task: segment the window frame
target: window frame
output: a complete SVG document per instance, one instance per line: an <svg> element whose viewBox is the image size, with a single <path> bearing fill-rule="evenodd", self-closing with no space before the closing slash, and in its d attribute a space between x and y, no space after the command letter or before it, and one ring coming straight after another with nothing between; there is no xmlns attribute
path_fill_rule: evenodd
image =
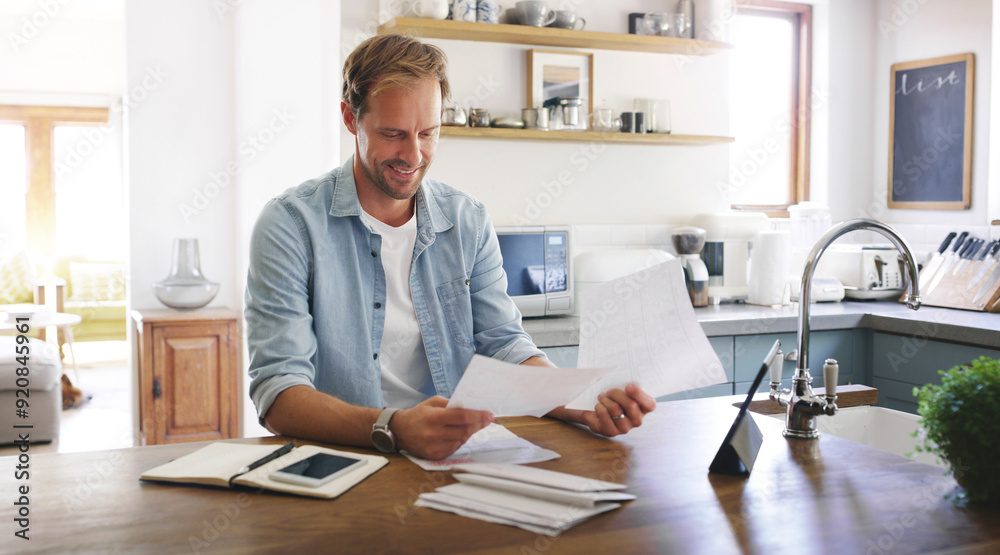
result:
<svg viewBox="0 0 1000 555"><path fill-rule="evenodd" d="M26 197L26 236L29 249L43 256L51 256L55 253L56 221L53 139L55 127L61 125L92 125L108 123L110 109L106 108L83 107L0 105L0 123L25 126L25 145L27 190Z"/></svg>
<svg viewBox="0 0 1000 555"><path fill-rule="evenodd" d="M796 46L793 53L795 57L792 99L790 107L790 143L791 162L788 172L789 178L788 203L775 205L733 204L731 208L738 211L756 211L763 212L770 217L788 217L788 206L809 200L810 186L810 153L812 66L812 6L807 4L769 0L735 0L736 13L753 13L758 15L786 17L792 20Z"/></svg>

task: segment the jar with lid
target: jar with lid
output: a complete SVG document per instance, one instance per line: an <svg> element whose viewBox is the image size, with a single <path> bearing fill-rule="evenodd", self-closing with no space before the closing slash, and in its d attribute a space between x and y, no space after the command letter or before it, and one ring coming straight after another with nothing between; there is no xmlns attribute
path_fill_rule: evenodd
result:
<svg viewBox="0 0 1000 555"><path fill-rule="evenodd" d="M831 213L828 207L819 203L806 201L788 207L792 238L792 246L794 250L800 250L808 252L832 225Z"/></svg>

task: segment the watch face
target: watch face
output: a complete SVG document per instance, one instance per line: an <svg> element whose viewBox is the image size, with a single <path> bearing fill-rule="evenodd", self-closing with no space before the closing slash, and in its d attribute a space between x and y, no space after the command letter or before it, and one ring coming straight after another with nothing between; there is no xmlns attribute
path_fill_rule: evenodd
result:
<svg viewBox="0 0 1000 555"><path fill-rule="evenodd" d="M373 443L379 451L389 453L395 451L395 444L394 439L389 432L382 430L374 430L371 435Z"/></svg>

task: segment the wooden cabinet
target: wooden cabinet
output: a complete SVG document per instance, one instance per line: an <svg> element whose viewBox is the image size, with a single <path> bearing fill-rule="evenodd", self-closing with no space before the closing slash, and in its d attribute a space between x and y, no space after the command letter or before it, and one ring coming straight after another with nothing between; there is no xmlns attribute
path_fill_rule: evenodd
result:
<svg viewBox="0 0 1000 555"><path fill-rule="evenodd" d="M399 17L386 22L378 27L378 34L399 33L418 37L513 44L669 54L687 56L705 56L729 51L733 48L730 44L704 40L550 28L538 28L522 25L476 23L457 21ZM734 137L648 133L643 134L585 131L547 131L528 129L476 128L442 126L440 136L451 136L456 138L576 142L591 142L625 144L696 145L727 144L735 141Z"/></svg>
<svg viewBox="0 0 1000 555"><path fill-rule="evenodd" d="M225 439L239 436L239 419L242 391L240 313L229 309L211 308L191 311L156 309L132 311L138 355L139 430L142 445Z"/></svg>

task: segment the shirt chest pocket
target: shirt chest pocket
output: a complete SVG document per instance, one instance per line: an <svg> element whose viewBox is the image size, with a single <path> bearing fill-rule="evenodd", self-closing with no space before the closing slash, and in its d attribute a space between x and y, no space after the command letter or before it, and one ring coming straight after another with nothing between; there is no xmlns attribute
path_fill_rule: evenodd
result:
<svg viewBox="0 0 1000 555"><path fill-rule="evenodd" d="M473 346L473 328L471 298L468 279L464 277L437 286L437 294L454 341L458 344L464 346Z"/></svg>

